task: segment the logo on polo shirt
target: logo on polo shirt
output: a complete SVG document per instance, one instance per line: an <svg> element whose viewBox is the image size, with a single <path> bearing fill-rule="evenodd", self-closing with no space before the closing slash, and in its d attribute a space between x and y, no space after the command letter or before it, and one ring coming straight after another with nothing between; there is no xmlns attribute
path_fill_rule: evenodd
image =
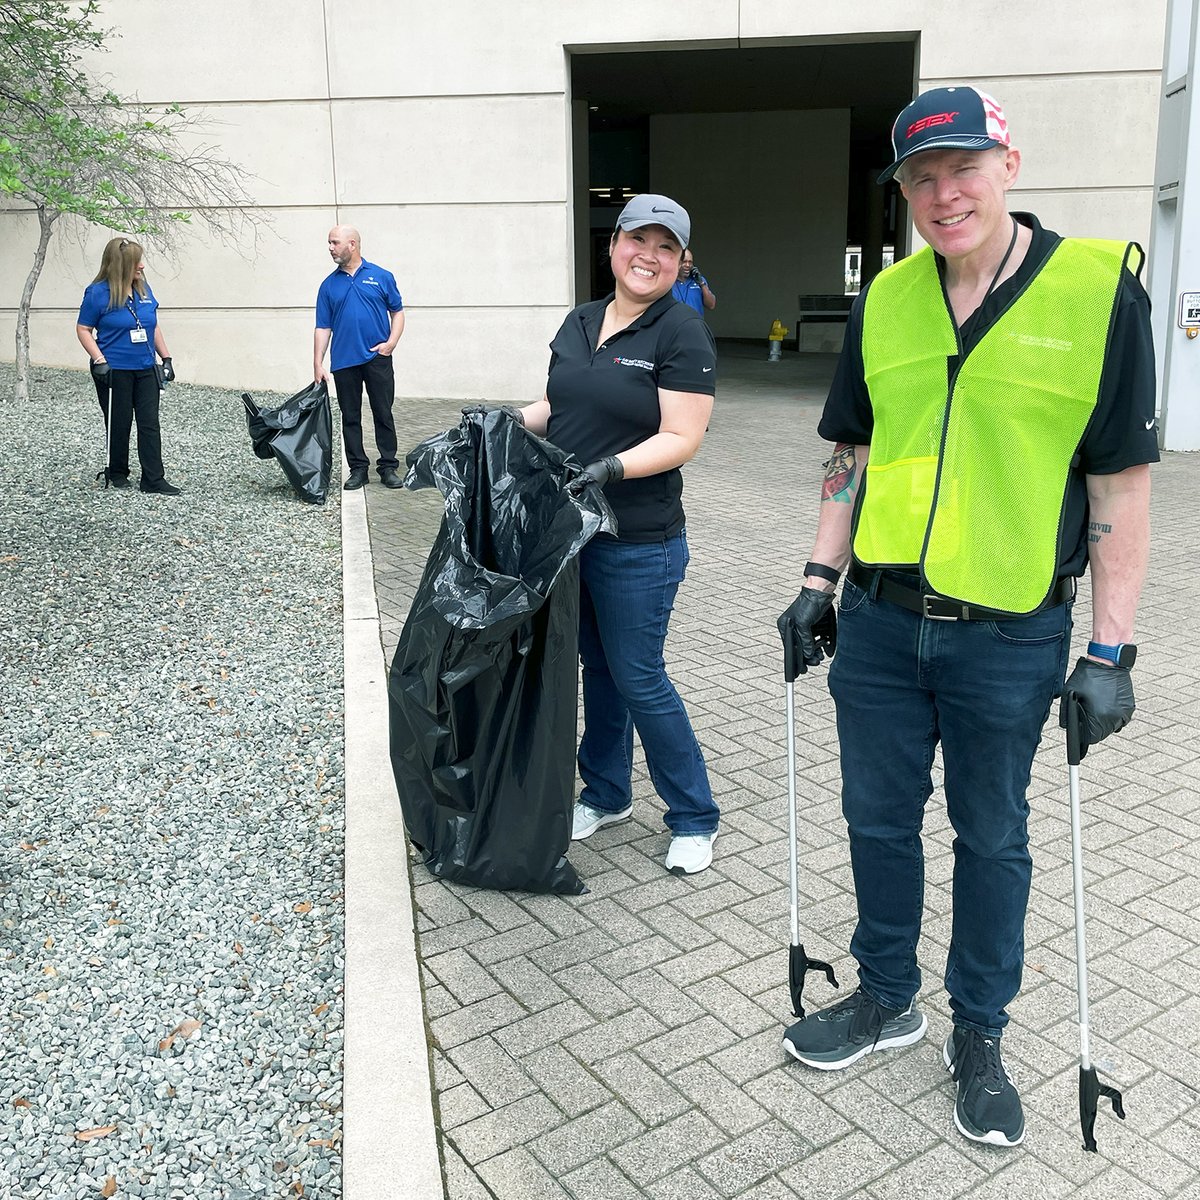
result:
<svg viewBox="0 0 1200 1200"><path fill-rule="evenodd" d="M380 282L372 278L363 278L362 282L365 284L369 284L375 286L381 286Z"/></svg>
<svg viewBox="0 0 1200 1200"><path fill-rule="evenodd" d="M638 368L651 371L655 369L655 364L646 360L629 358L617 356L613 358L614 365L618 365Z"/></svg>

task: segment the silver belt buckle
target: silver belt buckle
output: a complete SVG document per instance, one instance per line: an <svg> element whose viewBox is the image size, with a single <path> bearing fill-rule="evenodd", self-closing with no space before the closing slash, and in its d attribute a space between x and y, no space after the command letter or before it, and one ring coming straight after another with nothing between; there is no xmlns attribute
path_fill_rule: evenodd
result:
<svg viewBox="0 0 1200 1200"><path fill-rule="evenodd" d="M929 610L932 602L954 603L939 596L926 595L922 595L922 615L925 619L946 621L969 620L969 605L961 604L961 615L935 613Z"/></svg>

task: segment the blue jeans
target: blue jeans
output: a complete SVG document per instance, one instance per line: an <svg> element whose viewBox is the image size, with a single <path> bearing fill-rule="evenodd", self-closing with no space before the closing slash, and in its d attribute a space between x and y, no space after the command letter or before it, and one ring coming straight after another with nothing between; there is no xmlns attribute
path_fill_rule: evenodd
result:
<svg viewBox="0 0 1200 1200"><path fill-rule="evenodd" d="M1069 649L1072 606L1068 603L1025 618L995 622L932 620L870 595L847 580L839 609L839 639L828 682L836 705L843 783L843 812L848 825L859 921L851 944L863 989L885 1006L903 1009L916 994L921 982L916 953L923 907L924 867L921 833L925 805L932 792L931 770L936 744L942 744L945 799L954 837L952 936L944 979L956 1023L998 1037L1008 1020L1006 1006L1020 989L1024 951L1024 925L1033 863L1028 848L1026 792L1033 758L1052 700L1061 691Z"/></svg>
<svg viewBox="0 0 1200 1200"><path fill-rule="evenodd" d="M603 536L592 539L580 554L580 605L579 652L583 667L584 731L577 760L583 785L580 801L603 812L618 812L631 804L633 732L636 726L654 787L667 806L665 822L673 834L702 834L716 831L720 814L712 795L703 757L684 705L666 673L663 651L672 605L690 559L684 532L655 543L622 542Z"/></svg>

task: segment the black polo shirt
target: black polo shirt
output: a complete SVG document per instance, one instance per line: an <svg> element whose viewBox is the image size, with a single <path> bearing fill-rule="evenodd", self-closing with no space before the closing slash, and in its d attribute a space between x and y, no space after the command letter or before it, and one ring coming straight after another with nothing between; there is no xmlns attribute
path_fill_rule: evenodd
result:
<svg viewBox="0 0 1200 1200"><path fill-rule="evenodd" d="M658 389L715 395L716 353L714 337L699 313L667 294L630 325L614 334L602 345L596 346L605 311L613 296L578 307L569 314L553 340L546 392L551 408L547 436L550 441L586 464L631 448L657 433L661 423ZM619 539L637 542L658 541L678 533L684 524L681 471L677 468L653 476L610 483L604 490L617 518Z"/></svg>
<svg viewBox="0 0 1200 1200"><path fill-rule="evenodd" d="M1059 576L1082 575L1087 563L1087 500L1085 474L1114 474L1130 466L1159 461L1155 415L1155 365L1149 317L1150 301L1141 283L1127 270L1122 278L1113 328L1107 350L1097 405L1079 448L1077 468L1071 473L1059 543ZM817 432L829 441L863 445L870 444L874 418L864 374L862 353L863 309L868 288L863 290L852 306L841 356ZM1029 284L1062 239L1060 235L1044 228L1032 213L1012 213L1019 222L1032 230L1031 245L1013 277L1000 284L959 330L968 353ZM947 360L947 384L958 365L957 355ZM944 289L945 260L934 256Z"/></svg>

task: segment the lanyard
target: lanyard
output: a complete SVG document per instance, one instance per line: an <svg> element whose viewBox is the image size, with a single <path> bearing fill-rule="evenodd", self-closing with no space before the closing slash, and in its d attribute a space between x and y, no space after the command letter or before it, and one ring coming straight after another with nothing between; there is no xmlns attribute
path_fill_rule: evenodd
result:
<svg viewBox="0 0 1200 1200"><path fill-rule="evenodd" d="M964 357L969 352L968 343L980 322L983 309L994 290L1014 250L1018 235L1019 227L1015 218L1010 218L1012 222L1012 234L1006 251L990 282L982 300L976 309L960 329L960 340Z"/></svg>
<svg viewBox="0 0 1200 1200"><path fill-rule="evenodd" d="M136 329L141 329L142 325L131 296L126 299L126 306L135 320Z"/></svg>

